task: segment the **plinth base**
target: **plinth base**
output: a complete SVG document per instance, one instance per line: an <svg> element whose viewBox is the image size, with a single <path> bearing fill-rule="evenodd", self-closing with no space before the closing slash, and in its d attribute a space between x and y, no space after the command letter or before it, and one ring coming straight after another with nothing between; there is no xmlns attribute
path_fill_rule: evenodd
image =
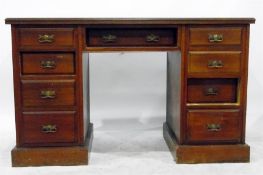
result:
<svg viewBox="0 0 263 175"><path fill-rule="evenodd" d="M166 142L176 162L180 164L207 163L232 162L249 162L250 158L250 147L246 144L240 144L218 145L179 145L176 140L172 132L165 122L163 128L163 135Z"/></svg>
<svg viewBox="0 0 263 175"><path fill-rule="evenodd" d="M14 167L37 166L58 166L81 165L87 165L88 163L89 158L92 144L93 134L93 126L91 123L89 126L88 134L86 140L85 145L81 146L65 147L47 147L25 148L21 148L15 147L12 151L11 153L12 157L12 166Z"/></svg>

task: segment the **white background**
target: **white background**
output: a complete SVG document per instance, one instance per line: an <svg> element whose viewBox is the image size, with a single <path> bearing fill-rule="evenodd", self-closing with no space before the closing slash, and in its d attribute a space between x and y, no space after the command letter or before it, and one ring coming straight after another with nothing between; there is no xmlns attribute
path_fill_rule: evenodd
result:
<svg viewBox="0 0 263 175"><path fill-rule="evenodd" d="M222 0L218 1L206 0L185 0L181 1L171 0L82 0L47 0L43 1L31 0L0 0L0 74L1 78L0 95L0 174L90 174L194 174L253 174L263 174L261 166L263 162L263 134L262 130L263 124L263 81L262 77L263 55L263 20L262 16L263 4L262 0ZM10 25L4 25L4 19L8 17L146 17L255 17L257 20L255 25L251 25L249 74L247 120L247 142L251 147L251 164L212 164L190 165L177 165L173 160L162 137L162 124L165 119L165 100L166 64L165 53L117 53L91 54L91 120L95 127L93 147L89 166L61 167L19 168L11 168L10 152L15 143L15 133L14 110L12 74Z"/></svg>

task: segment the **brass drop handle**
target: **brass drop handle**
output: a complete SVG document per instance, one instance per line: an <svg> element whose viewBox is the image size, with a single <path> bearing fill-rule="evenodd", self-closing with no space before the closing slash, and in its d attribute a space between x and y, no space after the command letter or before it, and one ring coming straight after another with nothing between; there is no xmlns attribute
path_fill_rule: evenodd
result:
<svg viewBox="0 0 263 175"><path fill-rule="evenodd" d="M50 43L54 42L55 38L55 35L51 34L50 35L48 34L40 34L38 38L39 43Z"/></svg>
<svg viewBox="0 0 263 175"><path fill-rule="evenodd" d="M45 133L53 133L57 132L57 127L58 126L49 124L47 125L43 125L42 128L42 132Z"/></svg>
<svg viewBox="0 0 263 175"><path fill-rule="evenodd" d="M43 99L54 99L56 96L56 92L51 90L42 90L40 93L40 97Z"/></svg>
<svg viewBox="0 0 263 175"><path fill-rule="evenodd" d="M107 35L103 35L102 38L103 42L108 43L112 43L117 41L117 36L112 34L105 34Z"/></svg>
<svg viewBox="0 0 263 175"><path fill-rule="evenodd" d="M207 88L205 91L205 95L208 96L217 96L218 94L218 89L210 87L211 88Z"/></svg>
<svg viewBox="0 0 263 175"><path fill-rule="evenodd" d="M223 60L209 60L208 63L208 68L220 68L224 67L224 65L222 61Z"/></svg>
<svg viewBox="0 0 263 175"><path fill-rule="evenodd" d="M209 42L214 42L212 43L218 42L222 42L223 40L223 34L209 34L208 37Z"/></svg>
<svg viewBox="0 0 263 175"><path fill-rule="evenodd" d="M56 62L53 60L44 60L40 62L41 68L46 69L54 69L56 66Z"/></svg>
<svg viewBox="0 0 263 175"><path fill-rule="evenodd" d="M149 33L146 37L146 42L159 42L160 40L160 36L156 35L152 33L150 35Z"/></svg>
<svg viewBox="0 0 263 175"><path fill-rule="evenodd" d="M207 124L207 130L213 132L217 132L221 130L221 126L222 125L213 123L211 124Z"/></svg>

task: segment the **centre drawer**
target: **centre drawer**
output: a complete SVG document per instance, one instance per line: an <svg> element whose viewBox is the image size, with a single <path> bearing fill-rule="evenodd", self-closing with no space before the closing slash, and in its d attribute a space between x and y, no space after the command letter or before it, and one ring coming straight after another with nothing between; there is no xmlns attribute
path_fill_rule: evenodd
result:
<svg viewBox="0 0 263 175"><path fill-rule="evenodd" d="M22 101L23 107L42 107L46 108L51 107L71 107L75 105L76 98L75 95L75 81L73 80L25 80L23 81L22 82Z"/></svg>
<svg viewBox="0 0 263 175"><path fill-rule="evenodd" d="M74 54L72 53L23 53L21 56L22 69L22 73L25 74L74 74L75 72L75 66L74 61L75 63Z"/></svg>
<svg viewBox="0 0 263 175"><path fill-rule="evenodd" d="M53 143L72 143L76 141L75 115L75 111L66 111L64 112L29 112L23 113L23 128L21 137L22 143L23 144L39 144L43 146L45 145L45 146L49 145Z"/></svg>
<svg viewBox="0 0 263 175"><path fill-rule="evenodd" d="M100 29L93 28L91 29L87 29L87 46L142 46L176 46L177 44L177 29L175 28L161 29L141 29L133 28L135 29L127 28L106 28Z"/></svg>
<svg viewBox="0 0 263 175"><path fill-rule="evenodd" d="M229 79L222 78L212 79L202 79L194 78L192 79L188 79L187 98L188 103L233 103L237 102L238 82L238 80L233 78Z"/></svg>
<svg viewBox="0 0 263 175"><path fill-rule="evenodd" d="M224 142L239 142L241 139L242 122L239 110L189 110L187 117L187 139L189 143L204 143L211 142L215 143Z"/></svg>

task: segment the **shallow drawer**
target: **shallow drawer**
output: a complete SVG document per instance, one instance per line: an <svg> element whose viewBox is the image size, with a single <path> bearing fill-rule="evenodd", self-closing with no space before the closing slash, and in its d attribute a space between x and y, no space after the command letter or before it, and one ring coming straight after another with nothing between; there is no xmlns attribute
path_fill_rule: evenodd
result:
<svg viewBox="0 0 263 175"><path fill-rule="evenodd" d="M75 131L75 112L62 112L60 113L56 112L44 113L38 112L32 113L34 112L27 112L29 113L24 113L23 118L23 127L22 134L21 138L23 142L23 144L28 144L39 143L45 145L52 143L74 142L76 140L75 137L76 136Z"/></svg>
<svg viewBox="0 0 263 175"><path fill-rule="evenodd" d="M242 28L240 27L207 27L201 28L196 27L198 28L190 28L190 45L194 46L195 45L239 45L241 44L241 40Z"/></svg>
<svg viewBox="0 0 263 175"><path fill-rule="evenodd" d="M75 70L74 63L74 54L72 53L23 53L21 57L22 61L22 73L25 74L74 74Z"/></svg>
<svg viewBox="0 0 263 175"><path fill-rule="evenodd" d="M50 107L66 107L75 105L75 81L73 80L52 80L48 81L42 80L28 80L22 82L22 101L23 107L41 107L45 108Z"/></svg>
<svg viewBox="0 0 263 175"><path fill-rule="evenodd" d="M188 110L187 127L187 136L188 142L196 143L201 142L205 143L206 142L239 142L241 138L241 130L242 122L240 116L240 112L237 110L190 110L189 112Z"/></svg>
<svg viewBox="0 0 263 175"><path fill-rule="evenodd" d="M87 32L87 46L156 46L176 46L177 40L177 30L175 29L117 29L113 28L115 29L88 29Z"/></svg>
<svg viewBox="0 0 263 175"><path fill-rule="evenodd" d="M74 43L74 29L72 28L23 28L19 29L20 42L20 46L31 47L41 47L45 48L68 47L73 47Z"/></svg>
<svg viewBox="0 0 263 175"><path fill-rule="evenodd" d="M229 103L233 103L237 101L237 90L238 86L237 79L189 79L188 82L188 96L187 98L189 103L218 103L222 102Z"/></svg>
<svg viewBox="0 0 263 175"><path fill-rule="evenodd" d="M240 73L241 67L241 52L190 52L189 55L188 73L190 74L199 73L209 73L210 75L214 73Z"/></svg>

